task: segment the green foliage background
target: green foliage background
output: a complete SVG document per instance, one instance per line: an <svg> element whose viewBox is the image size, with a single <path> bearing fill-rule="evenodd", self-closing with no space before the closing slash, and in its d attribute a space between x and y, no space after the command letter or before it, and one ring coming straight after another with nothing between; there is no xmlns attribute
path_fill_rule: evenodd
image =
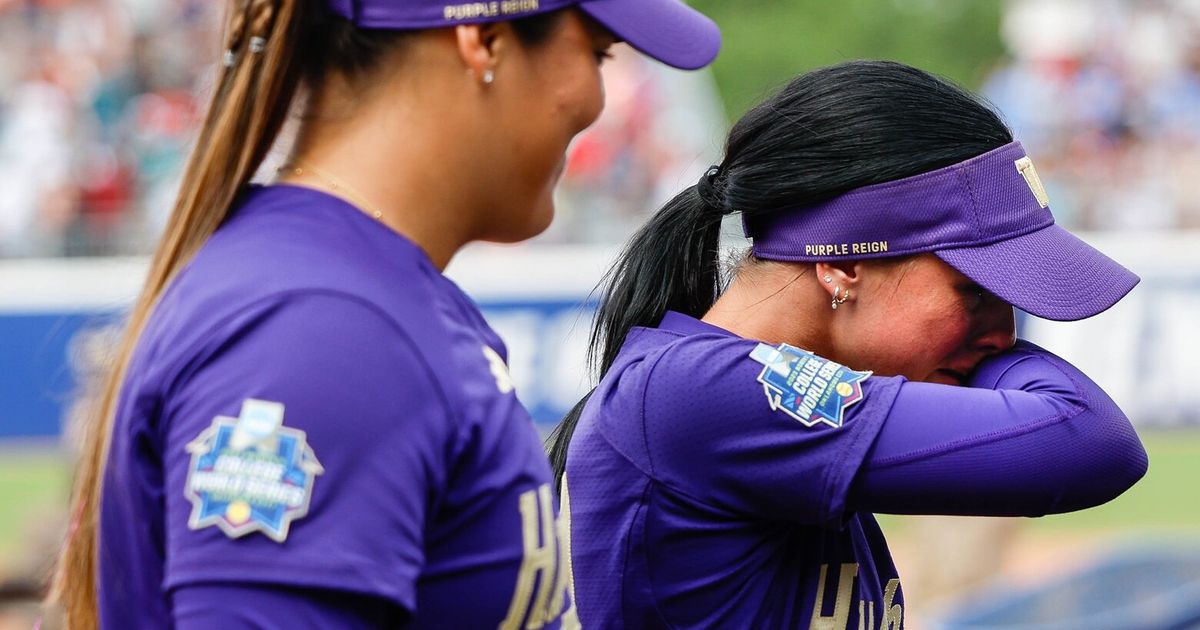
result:
<svg viewBox="0 0 1200 630"><path fill-rule="evenodd" d="M758 100L803 71L846 60L872 58L901 61L947 77L975 89L1004 52L999 33L1002 0L692 0L692 5L716 20L722 29L725 43L713 69L730 119L734 119Z"/></svg>

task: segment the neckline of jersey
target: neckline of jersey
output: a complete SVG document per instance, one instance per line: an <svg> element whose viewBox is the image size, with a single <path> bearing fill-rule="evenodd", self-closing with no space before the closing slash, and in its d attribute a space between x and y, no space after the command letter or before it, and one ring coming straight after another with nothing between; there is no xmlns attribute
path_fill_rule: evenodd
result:
<svg viewBox="0 0 1200 630"><path fill-rule="evenodd" d="M667 311L658 326L659 330L671 331L687 335L704 334L718 334L724 336L737 337L734 333L722 328L676 311Z"/></svg>
<svg viewBox="0 0 1200 630"><path fill-rule="evenodd" d="M341 206L353 212L339 213L339 216L349 216L348 220L362 226L370 232L381 234L385 238L394 239L413 251L422 262L428 265L444 277L444 272L438 269L424 249L407 236L391 228L380 221L375 219L347 200L319 189L297 184L280 182L254 183L247 186L245 197L238 201L239 209L254 208L253 199L260 196L294 195L311 198L315 201Z"/></svg>

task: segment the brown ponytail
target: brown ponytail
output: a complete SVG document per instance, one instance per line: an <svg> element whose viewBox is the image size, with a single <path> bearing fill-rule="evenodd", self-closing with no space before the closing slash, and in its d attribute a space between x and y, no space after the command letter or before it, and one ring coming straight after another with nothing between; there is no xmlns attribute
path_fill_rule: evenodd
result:
<svg viewBox="0 0 1200 630"><path fill-rule="evenodd" d="M385 65L380 63L407 40L407 31L357 28L352 22L328 15L325 0L232 0L226 24L224 63L196 144L189 159L175 207L154 256L146 283L130 314L127 329L102 392L90 410L74 490L71 523L48 601L63 608L69 628L92 630L98 626L96 582L97 568L98 512L114 412L125 371L142 330L165 287L224 221L238 194L260 167L292 108L302 83L309 91L321 91L328 76L337 74L359 89L376 82L374 72ZM522 43L535 44L546 39L559 20L562 10L515 20L513 26Z"/></svg>
<svg viewBox="0 0 1200 630"><path fill-rule="evenodd" d="M105 465L117 396L129 361L140 334L165 286L223 222L238 192L249 182L271 147L295 99L301 76L304 25L312 18L304 14L319 4L308 0L242 0L229 9L225 40L228 53L196 144L189 159L175 206L154 256L144 287L129 316L127 329L102 393L84 431L84 441L73 493L71 524L53 582L49 601L62 607L67 627L84 630L98 627L96 583L98 512Z"/></svg>

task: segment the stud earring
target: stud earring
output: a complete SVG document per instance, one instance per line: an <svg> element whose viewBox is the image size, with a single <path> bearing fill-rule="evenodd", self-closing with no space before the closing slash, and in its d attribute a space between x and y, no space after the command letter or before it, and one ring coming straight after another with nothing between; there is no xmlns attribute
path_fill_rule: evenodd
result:
<svg viewBox="0 0 1200 630"><path fill-rule="evenodd" d="M489 85L493 83L495 78L494 71L491 69L486 69L482 75L482 79L483 83Z"/></svg>
<svg viewBox="0 0 1200 630"><path fill-rule="evenodd" d="M823 279L825 283L831 283L833 279L831 275L827 274L826 274Z"/></svg>

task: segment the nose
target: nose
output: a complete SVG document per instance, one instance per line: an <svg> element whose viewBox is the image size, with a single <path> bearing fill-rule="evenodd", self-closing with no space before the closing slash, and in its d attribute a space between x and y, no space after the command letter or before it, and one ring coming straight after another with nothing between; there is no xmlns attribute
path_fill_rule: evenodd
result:
<svg viewBox="0 0 1200 630"><path fill-rule="evenodd" d="M974 345L979 350L988 355L1000 353L1010 349L1015 344L1015 318L1012 306L997 299L992 301L979 313L977 332Z"/></svg>

